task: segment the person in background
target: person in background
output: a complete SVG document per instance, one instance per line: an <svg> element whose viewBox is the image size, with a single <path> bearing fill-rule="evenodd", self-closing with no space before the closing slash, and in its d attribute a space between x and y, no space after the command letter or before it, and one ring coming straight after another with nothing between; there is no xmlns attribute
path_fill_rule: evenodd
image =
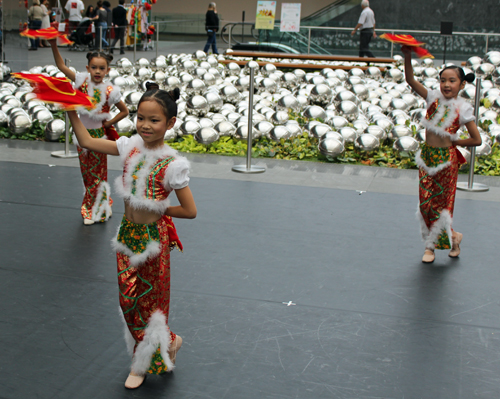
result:
<svg viewBox="0 0 500 399"><path fill-rule="evenodd" d="M42 21L43 16L44 18L44 12L40 4L39 0L33 0L33 4L30 8L28 14L29 19L30 23L29 25L29 29L36 30L41 29ZM39 38L35 39L30 39L31 45L30 50L38 50L39 44Z"/></svg>
<svg viewBox="0 0 500 399"><path fill-rule="evenodd" d="M107 30L105 35L104 33L104 37L107 42L110 43L111 39L112 16L112 10L110 9L111 3L110 5L109 1L105 0L104 2L103 0L103 8L106 10L107 14Z"/></svg>
<svg viewBox="0 0 500 399"><path fill-rule="evenodd" d="M93 19L95 20L95 49L99 49L100 43L102 40L102 48L107 48L109 45L105 38L107 29L107 12L103 5L103 1L98 1L97 4L96 15ZM101 27L102 29L102 39L101 36Z"/></svg>
<svg viewBox="0 0 500 399"><path fill-rule="evenodd" d="M89 5L85 13L85 17L91 19L95 17L95 11L94 6L90 5Z"/></svg>
<svg viewBox="0 0 500 399"><path fill-rule="evenodd" d="M216 34L219 29L219 19L217 13L216 7L216 3L213 2L209 4L208 9L206 13L206 22L205 26L207 33L208 37L207 42L205 46L203 52L207 53L211 45L213 54L218 54L216 43Z"/></svg>
<svg viewBox="0 0 500 399"><path fill-rule="evenodd" d="M50 27L50 9L49 0L43 0L41 5L40 6L44 13L44 17L43 15L42 20L41 29L45 29ZM40 43L40 47L50 47L49 43L45 40L41 40Z"/></svg>
<svg viewBox="0 0 500 399"><path fill-rule="evenodd" d="M113 53L113 50L118 40L120 41L120 54L125 54L125 34L128 23L127 18L127 11L124 5L126 0L119 0L119 5L112 10L112 23L114 27L115 36L111 45L111 53Z"/></svg>
<svg viewBox="0 0 500 399"><path fill-rule="evenodd" d="M373 53L369 49L369 44L372 38L376 38L375 27L375 18L373 10L369 6L369 0L362 0L361 4L362 10L358 23L354 29L351 33L352 37L359 28L360 30L360 46L359 57L363 57L365 56L374 58Z"/></svg>
<svg viewBox="0 0 500 399"><path fill-rule="evenodd" d="M73 32L78 26L82 19L83 14L85 9L83 2L80 0L68 0L66 4L65 9L69 14L68 20L69 22L69 33Z"/></svg>

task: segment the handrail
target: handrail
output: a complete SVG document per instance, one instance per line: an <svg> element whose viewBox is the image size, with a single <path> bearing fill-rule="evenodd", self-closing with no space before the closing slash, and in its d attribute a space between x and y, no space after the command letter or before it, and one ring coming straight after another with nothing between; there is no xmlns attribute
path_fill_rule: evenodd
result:
<svg viewBox="0 0 500 399"><path fill-rule="evenodd" d="M226 24L225 24L220 31L220 36L222 41L223 40L227 45L228 43L230 49L232 45L231 43L234 39L235 44L241 44L241 42L239 42L235 39L234 38L232 32L234 27L238 25L240 25L244 27L245 25L254 27L256 23L252 22L230 22ZM223 34L225 33L226 29L229 25L230 26L228 34L229 36L229 40L226 40ZM257 38L253 35L252 31L255 29L251 29L251 35L255 38Z"/></svg>

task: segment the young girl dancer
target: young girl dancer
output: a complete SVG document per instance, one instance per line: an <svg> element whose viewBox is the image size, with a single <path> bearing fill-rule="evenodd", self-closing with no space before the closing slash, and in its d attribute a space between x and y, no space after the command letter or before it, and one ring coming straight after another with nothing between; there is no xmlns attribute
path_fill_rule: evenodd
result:
<svg viewBox="0 0 500 399"><path fill-rule="evenodd" d="M460 245L463 235L452 229L452 223L458 171L462 158L456 146L479 146L482 141L475 122L472 106L464 100L456 97L460 90L464 88L466 82L473 83L475 76L471 73L466 76L462 68L454 66L449 66L440 71L440 90L428 90L414 78L411 60L411 49L403 45L402 50L405 57L405 75L407 83L412 87L414 91L425 99L428 107L426 116L422 123L426 130L426 139L421 149L416 155L416 162L419 167L419 205L422 236L425 242L425 252L421 262L432 263L435 258L434 249L451 249L449 256L456 259L460 253ZM460 139L457 131L464 124L469 132L470 139Z"/></svg>
<svg viewBox="0 0 500 399"><path fill-rule="evenodd" d="M117 134L111 126L128 115L128 110L125 104L121 99L120 89L109 82L102 81L109 71L109 67L112 57L101 52L91 52L87 54L88 64L86 73L76 73L66 66L57 48L56 40L51 40L50 42L57 67L71 80L75 83L75 88L93 98L97 106L92 110L84 109L79 110L80 118L92 137L97 138L107 138L111 140L117 139ZM81 213L85 225L91 225L97 222L105 222L111 215L111 209L112 201L110 197L110 189L107 179L107 155L85 150L76 142L82 175L85 188L85 192L81 208ZM114 103L120 112L112 119L109 114L110 108Z"/></svg>
<svg viewBox="0 0 500 399"><path fill-rule="evenodd" d="M164 133L175 125L177 111L176 101L179 97L179 88L170 93L147 85L148 91L143 95L138 105L137 120L137 134L131 138L122 137L115 142L92 138L74 112L68 113L75 132L81 146L90 150L112 155L120 155L123 162L123 176L116 180L117 191L125 200L125 213L117 236L113 241L117 256L120 303L126 325L125 333L128 349L133 356L131 372L125 383L125 387L132 389L139 387L145 379L146 373L159 374L173 369L176 354L182 343L182 338L169 331L168 322L170 295L170 249L175 246L182 248L171 217L184 218L196 218L197 209L189 187L189 162L164 143ZM180 206L169 206L168 195L174 190L179 201Z"/></svg>

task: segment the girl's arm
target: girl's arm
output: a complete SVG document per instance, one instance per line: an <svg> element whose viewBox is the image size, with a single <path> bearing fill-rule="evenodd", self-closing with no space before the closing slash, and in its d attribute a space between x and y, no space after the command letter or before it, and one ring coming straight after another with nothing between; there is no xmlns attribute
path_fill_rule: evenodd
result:
<svg viewBox="0 0 500 399"><path fill-rule="evenodd" d="M466 147L473 147L478 146L482 144L482 140L480 134L474 121L471 121L465 124L470 136L470 138L457 140L454 143L461 146Z"/></svg>
<svg viewBox="0 0 500 399"><path fill-rule="evenodd" d="M76 74L69 67L65 65L64 61L59 51L58 51L56 39L51 39L53 40L49 40L52 50L56 64L60 71L64 73L68 79L72 80L70 81L75 81Z"/></svg>
<svg viewBox="0 0 500 399"><path fill-rule="evenodd" d="M197 210L193 196L189 186L187 186L181 189L175 190L175 192L180 204L179 206L174 206L168 207L165 213L168 216L180 218L194 219L197 214Z"/></svg>
<svg viewBox="0 0 500 399"><path fill-rule="evenodd" d="M412 50L407 46L402 46L401 49L405 57L405 68L404 66L405 74L405 78L407 83L411 86L413 90L423 98L426 99L428 92L426 88L419 82L414 78L413 69L411 62L411 56Z"/></svg>
<svg viewBox="0 0 500 399"><path fill-rule="evenodd" d="M111 155L119 155L118 149L115 141L113 141L102 139L96 139L91 137L87 130L82 123L80 119L75 111L68 111L68 115L72 125L75 134L78 140L80 146L87 149L98 152Z"/></svg>
<svg viewBox="0 0 500 399"><path fill-rule="evenodd" d="M106 128L108 128L129 115L129 111L124 102L122 101L121 101L115 104L120 111L120 113L119 113L113 118L104 122L103 125Z"/></svg>

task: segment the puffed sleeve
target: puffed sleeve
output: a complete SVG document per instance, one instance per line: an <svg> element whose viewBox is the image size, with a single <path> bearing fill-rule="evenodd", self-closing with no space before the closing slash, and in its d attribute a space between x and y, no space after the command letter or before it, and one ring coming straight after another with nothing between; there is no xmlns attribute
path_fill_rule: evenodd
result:
<svg viewBox="0 0 500 399"><path fill-rule="evenodd" d="M112 85L113 90L111 92L109 96L109 101L108 101L110 105L116 104L116 103L120 102L121 98L121 92L119 87L115 85Z"/></svg>
<svg viewBox="0 0 500 399"><path fill-rule="evenodd" d="M474 111L472 105L465 101L463 101L463 103L460 108L460 125L464 125L467 123L475 120Z"/></svg>
<svg viewBox="0 0 500 399"><path fill-rule="evenodd" d="M125 136L121 136L117 141L116 139L116 143L119 154L122 155L126 152L126 148L130 139L129 138Z"/></svg>
<svg viewBox="0 0 500 399"><path fill-rule="evenodd" d="M167 172L165 176L165 188L175 190L185 188L189 183L190 162L184 157L180 156L175 156L177 158L168 165Z"/></svg>
<svg viewBox="0 0 500 399"><path fill-rule="evenodd" d="M439 95L439 91L437 90L430 90L428 89L426 101L427 105L428 108L432 102L433 103Z"/></svg>
<svg viewBox="0 0 500 399"><path fill-rule="evenodd" d="M90 74L87 72L77 72L75 75L75 79L74 86L77 90L82 85L88 76L90 81Z"/></svg>

